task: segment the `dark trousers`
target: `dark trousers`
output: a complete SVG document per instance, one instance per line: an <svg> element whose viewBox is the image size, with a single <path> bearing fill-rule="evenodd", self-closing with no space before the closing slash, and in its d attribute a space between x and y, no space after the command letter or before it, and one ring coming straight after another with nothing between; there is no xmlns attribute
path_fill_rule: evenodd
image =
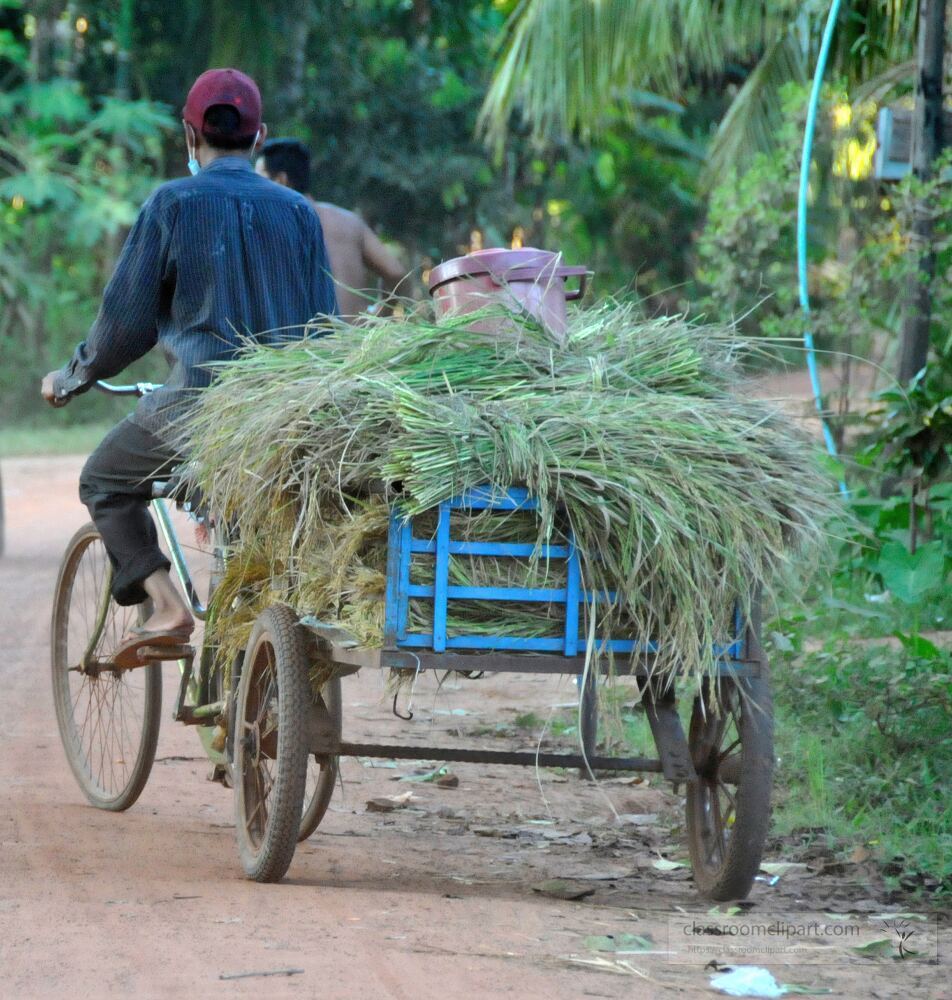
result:
<svg viewBox="0 0 952 1000"><path fill-rule="evenodd" d="M86 462L80 477L79 496L88 509L102 537L114 571L112 591L115 602L124 606L141 603L148 597L141 583L158 569L170 569L170 563L159 548L156 526L147 508L153 482L167 480L177 459L173 450L158 437L127 418L110 431Z"/></svg>

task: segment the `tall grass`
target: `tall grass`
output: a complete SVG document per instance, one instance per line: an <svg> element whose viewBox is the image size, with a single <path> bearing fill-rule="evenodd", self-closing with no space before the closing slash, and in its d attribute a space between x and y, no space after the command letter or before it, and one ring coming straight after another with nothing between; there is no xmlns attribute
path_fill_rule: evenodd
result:
<svg viewBox="0 0 952 1000"><path fill-rule="evenodd" d="M732 604L774 586L791 552L813 545L835 500L829 483L816 470L812 444L769 405L744 398L738 359L745 348L729 328L693 326L677 318L644 320L633 305L612 303L573 315L564 348L532 321L492 310L437 323L422 311L353 328L338 324L331 333L277 349L249 348L240 360L224 367L183 431L196 465L196 481L217 513L236 527L243 548L225 592L231 608L242 594L246 607L279 594L305 611L347 622L364 642L380 642L387 503L399 501L408 518L472 487L525 485L541 502L532 540L541 543L575 537L586 588L618 595L597 607L598 633L662 639L659 666L701 675L711 668L710 645L727 637ZM474 320L498 319L499 333L474 332ZM460 572L486 573L472 562Z"/></svg>

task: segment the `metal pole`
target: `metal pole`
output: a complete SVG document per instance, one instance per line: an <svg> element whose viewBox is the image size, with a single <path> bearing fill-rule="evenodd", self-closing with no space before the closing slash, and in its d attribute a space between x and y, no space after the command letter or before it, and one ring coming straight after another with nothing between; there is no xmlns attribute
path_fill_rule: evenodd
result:
<svg viewBox="0 0 952 1000"><path fill-rule="evenodd" d="M920 0L916 90L912 140L912 170L917 179L928 180L932 177L934 161L941 151L943 143L943 96L942 91L946 0ZM904 386L925 366L928 356L931 315L931 285L935 272L935 258L932 221L928 205L921 200L914 207L911 237L913 249L919 254L918 269L908 279L902 332L898 378Z"/></svg>
<svg viewBox="0 0 952 1000"><path fill-rule="evenodd" d="M580 688L581 707L580 712L580 737L585 760L591 762L596 755L598 728L598 716L597 679L598 673L596 660L582 677ZM580 776L584 778L590 778L592 765L589 763L580 769Z"/></svg>

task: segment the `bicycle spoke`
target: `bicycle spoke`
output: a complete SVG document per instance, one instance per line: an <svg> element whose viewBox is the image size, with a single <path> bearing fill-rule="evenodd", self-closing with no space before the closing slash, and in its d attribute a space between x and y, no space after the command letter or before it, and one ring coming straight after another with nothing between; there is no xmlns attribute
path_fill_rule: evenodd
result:
<svg viewBox="0 0 952 1000"><path fill-rule="evenodd" d="M733 750L741 744L741 740L739 736L718 756L718 763L722 762Z"/></svg>
<svg viewBox="0 0 952 1000"><path fill-rule="evenodd" d="M721 814L719 797L715 786L710 792L712 822L711 850L708 856L708 861L713 862L716 853L719 861L723 856L723 847L724 827Z"/></svg>

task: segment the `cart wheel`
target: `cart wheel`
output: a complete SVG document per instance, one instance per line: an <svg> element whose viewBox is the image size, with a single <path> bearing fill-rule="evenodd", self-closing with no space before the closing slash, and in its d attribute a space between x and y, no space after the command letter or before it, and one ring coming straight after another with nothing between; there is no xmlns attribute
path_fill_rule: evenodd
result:
<svg viewBox="0 0 952 1000"><path fill-rule="evenodd" d="M294 612L278 604L264 611L255 622L245 653L237 693L234 774L236 798L236 830L240 857L247 876L259 882L276 882L285 875L293 857L302 814L308 756L308 715L311 703L307 649Z"/></svg>
<svg viewBox="0 0 952 1000"><path fill-rule="evenodd" d="M704 682L701 696L695 699L689 730L689 745L698 780L688 785L686 807L687 829L695 881L701 893L714 900L745 899L758 872L769 823L773 765L773 710L766 660L761 661L761 677L740 679L723 678ZM716 685L715 698L711 698L711 683Z"/></svg>
<svg viewBox="0 0 952 1000"><path fill-rule="evenodd" d="M316 829L324 817L333 795L338 773L338 757L326 755L322 756L314 755L309 760L303 813L298 834L298 842L306 840ZM342 727L342 707L341 680L338 675L330 679L322 690L321 694L339 740Z"/></svg>

